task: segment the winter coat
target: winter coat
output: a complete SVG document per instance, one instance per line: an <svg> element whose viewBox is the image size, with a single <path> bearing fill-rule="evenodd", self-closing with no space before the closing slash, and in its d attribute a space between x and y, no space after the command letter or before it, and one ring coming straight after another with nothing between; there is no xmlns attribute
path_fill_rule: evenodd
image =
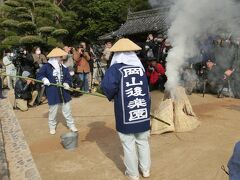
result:
<svg viewBox="0 0 240 180"><path fill-rule="evenodd" d="M84 52L83 56L80 56L79 52L75 51L74 50L73 58L76 63L77 68L76 71L78 73L89 73L90 71L90 67L89 63L90 59L90 56L88 52Z"/></svg>
<svg viewBox="0 0 240 180"><path fill-rule="evenodd" d="M147 79L145 73L143 69L139 67L127 65L122 63L118 63L113 65L107 70L101 85L101 87L110 102L114 98L114 105L115 113L116 127L117 131L125 134L134 133L138 133L148 131L150 128L150 99L148 86Z"/></svg>
<svg viewBox="0 0 240 180"><path fill-rule="evenodd" d="M20 79L16 82L14 90L16 100L17 99L21 99L28 100L32 99L32 95L31 93L34 89L34 85L28 84L26 83L28 82L22 79Z"/></svg>
<svg viewBox="0 0 240 180"><path fill-rule="evenodd" d="M46 64L47 62L47 61L46 57L42 54L38 55L36 54L32 54L33 60L34 58L34 63L41 64Z"/></svg>
<svg viewBox="0 0 240 180"><path fill-rule="evenodd" d="M147 70L147 75L149 79L149 83L152 85L154 85L158 82L159 78L161 75L165 75L165 70L161 64L160 63L156 63L158 64L154 67L153 68L152 66L153 70L151 70L150 65Z"/></svg>
<svg viewBox="0 0 240 180"><path fill-rule="evenodd" d="M46 93L49 105L54 105L58 104L65 103L69 102L71 99L71 97L68 91L63 88L58 87L50 85L51 86L45 86L46 88ZM53 75L54 67L49 63L46 64L42 66L37 74L37 79L39 80L43 80L43 78L47 78L50 82L51 83L53 83L57 84L58 83L56 79L57 79L57 77ZM71 75L70 77L69 71L66 67L62 66L62 71L61 84L66 83L67 83L70 85L72 84L71 79Z"/></svg>
<svg viewBox="0 0 240 180"><path fill-rule="evenodd" d="M26 56L25 54L21 60L21 74L23 71L27 71L31 73L32 74L36 73L35 72L34 63L33 56L32 58L31 54L27 54Z"/></svg>
<svg viewBox="0 0 240 180"><path fill-rule="evenodd" d="M6 56L4 57L3 58L3 63L6 68L6 73L10 75L16 75L16 68L12 62L13 61L9 58L11 57Z"/></svg>

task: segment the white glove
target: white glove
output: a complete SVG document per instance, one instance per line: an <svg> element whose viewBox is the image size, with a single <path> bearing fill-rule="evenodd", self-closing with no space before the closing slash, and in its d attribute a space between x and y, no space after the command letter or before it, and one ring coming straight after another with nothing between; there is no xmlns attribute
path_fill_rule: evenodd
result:
<svg viewBox="0 0 240 180"><path fill-rule="evenodd" d="M74 71L70 71L70 75L73 76L75 74Z"/></svg>
<svg viewBox="0 0 240 180"><path fill-rule="evenodd" d="M50 82L47 78L43 78L42 80L44 85L47 86L51 85L50 84Z"/></svg>
<svg viewBox="0 0 240 180"><path fill-rule="evenodd" d="M69 90L70 88L69 84L67 83L63 83L64 88L65 90Z"/></svg>

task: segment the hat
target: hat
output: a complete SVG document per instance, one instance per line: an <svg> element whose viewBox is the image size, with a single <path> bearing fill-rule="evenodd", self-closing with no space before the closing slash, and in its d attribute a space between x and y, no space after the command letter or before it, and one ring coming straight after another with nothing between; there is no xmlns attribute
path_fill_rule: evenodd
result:
<svg viewBox="0 0 240 180"><path fill-rule="evenodd" d="M126 38L123 38L119 40L111 47L113 48L110 48L110 52L123 52L134 51L138 51L142 49L141 47L140 47L136 44L130 40Z"/></svg>
<svg viewBox="0 0 240 180"><path fill-rule="evenodd" d="M59 48L55 48L46 56L49 58L56 57L60 57L68 55L68 53L63 50Z"/></svg>
<svg viewBox="0 0 240 180"><path fill-rule="evenodd" d="M30 72L26 71L23 71L22 76L23 77L29 77L30 76Z"/></svg>

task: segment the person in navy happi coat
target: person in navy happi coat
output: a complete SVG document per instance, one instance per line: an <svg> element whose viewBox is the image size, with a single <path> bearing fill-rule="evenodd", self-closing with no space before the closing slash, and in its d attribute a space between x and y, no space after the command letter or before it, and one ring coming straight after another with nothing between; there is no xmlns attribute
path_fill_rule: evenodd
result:
<svg viewBox="0 0 240 180"><path fill-rule="evenodd" d="M139 176L138 165L144 177L150 177L150 166L151 162L150 157L150 147L148 142L150 126L150 97L147 79L145 71L139 59L136 55L134 51L140 50L141 48L128 39L122 38L109 50L114 53L110 68L107 70L101 85L102 90L107 97L109 101L114 100L114 107L116 124L116 128L122 144L124 152L124 163L126 167L126 174L130 180L139 180Z"/></svg>
<svg viewBox="0 0 240 180"><path fill-rule="evenodd" d="M71 109L70 105L71 97L68 91L69 87L70 88L69 84L71 84L71 78L68 69L61 64L61 57L67 55L67 53L61 49L59 48L54 48L48 55L49 60L47 64L43 65L42 67L37 74L37 79L43 81L44 84L46 88L46 95L48 100L49 108L49 121L48 121L50 132L52 135L56 133L57 119L56 119L59 106L62 106L62 111L63 115L66 119L67 125L71 131L76 132L77 132L77 128L75 126L73 118L71 113ZM54 84L59 84L64 86L64 88L51 85L51 83Z"/></svg>

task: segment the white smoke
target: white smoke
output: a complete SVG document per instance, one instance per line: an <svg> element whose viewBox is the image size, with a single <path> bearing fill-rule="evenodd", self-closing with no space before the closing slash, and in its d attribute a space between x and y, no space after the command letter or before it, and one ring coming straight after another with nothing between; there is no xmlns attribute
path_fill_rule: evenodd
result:
<svg viewBox="0 0 240 180"><path fill-rule="evenodd" d="M236 17L240 17L239 14L239 4L232 0L176 0L174 5L172 6L169 14L170 24L170 28L168 32L168 36L170 40L173 47L170 51L167 58L167 69L166 73L168 80L165 86L168 91L172 91L178 86L180 81L180 77L179 73L183 65L188 59L193 57L199 53L199 50L197 46L197 40L207 35L215 35L220 32L230 32L239 35L240 27Z"/></svg>

